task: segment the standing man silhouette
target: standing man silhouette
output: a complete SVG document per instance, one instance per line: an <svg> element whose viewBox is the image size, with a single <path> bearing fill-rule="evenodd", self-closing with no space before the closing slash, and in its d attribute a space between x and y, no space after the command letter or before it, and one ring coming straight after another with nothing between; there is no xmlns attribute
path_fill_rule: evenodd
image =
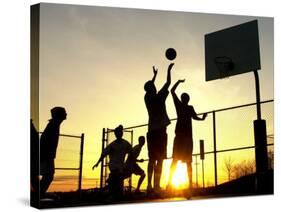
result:
<svg viewBox="0 0 281 212"><path fill-rule="evenodd" d="M187 169L189 181L189 187L192 188L192 153L193 149L192 128L192 119L197 120L204 120L208 114L206 113L203 114L202 118L198 117L192 105L188 105L190 98L187 93L182 93L180 101L175 92L176 89L179 84L184 82L186 80L178 80L174 85L171 90L171 92L176 110L177 114L177 121L175 131L176 135L174 139L173 154L173 158L170 170L170 174L168 184L168 189L171 184L171 180L176 167L177 162L180 160L187 164Z"/></svg>
<svg viewBox="0 0 281 212"><path fill-rule="evenodd" d="M110 174L108 179L107 179L109 190L113 197L115 198L119 198L121 197L123 193L124 167L125 157L130 154L132 150L132 146L129 142L122 138L123 136L123 127L124 126L120 125L114 129L115 137L116 135L116 140L115 140L106 147L101 154L100 158L99 159L92 168L94 170L105 157L108 156L110 160L109 163Z"/></svg>
<svg viewBox="0 0 281 212"><path fill-rule="evenodd" d="M166 109L165 102L169 93L168 89L171 83L171 70L174 64L175 63L171 63L168 68L167 73L167 78L166 82L157 94L157 91L154 82L157 75L158 70L153 66L153 71L154 75L152 79L144 84L144 89L146 93L144 98L149 118L148 124L147 141L149 161L148 166L148 182L147 191L149 192L153 189L151 181L152 180L152 176L154 173L154 190L159 192L160 188L160 182L162 170L163 159L166 159L167 139L166 128L170 123L169 117L168 117Z"/></svg>
<svg viewBox="0 0 281 212"><path fill-rule="evenodd" d="M55 164L56 152L59 140L60 128L61 123L66 119L67 115L66 110L62 107L55 107L51 109L51 115L52 119L49 120L49 122L46 127L41 136L40 141L40 175L42 175L42 179L40 181L40 191L41 197L43 196L48 189L53 179L55 172Z"/></svg>

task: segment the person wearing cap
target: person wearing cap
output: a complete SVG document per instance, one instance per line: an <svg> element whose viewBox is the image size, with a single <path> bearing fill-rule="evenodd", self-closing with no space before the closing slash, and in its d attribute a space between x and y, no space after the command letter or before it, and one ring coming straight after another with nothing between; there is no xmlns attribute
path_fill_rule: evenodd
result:
<svg viewBox="0 0 281 212"><path fill-rule="evenodd" d="M55 107L51 109L51 117L52 117L47 125L40 138L40 174L42 177L40 181L40 193L41 197L43 197L48 189L50 185L53 180L55 172L55 161L57 148L59 140L60 128L61 124L65 119L66 121L67 114L64 108L62 107Z"/></svg>
<svg viewBox="0 0 281 212"><path fill-rule="evenodd" d="M114 198L119 197L122 195L123 191L123 179L124 181L123 175L124 163L126 155L131 153L132 149L132 147L129 142L123 139L123 127L124 126L120 125L114 129L114 132L116 139L105 148L101 154L100 158L99 159L93 167L93 171L106 156L109 156L109 166L110 174L108 179L107 180L110 193L112 194Z"/></svg>
<svg viewBox="0 0 281 212"><path fill-rule="evenodd" d="M149 117L148 124L147 141L149 162L147 171L148 175L148 180L147 191L149 192L153 190L158 192L160 189L160 182L162 171L163 159L167 158L167 136L166 129L170 122L169 118L167 114L165 102L169 93L168 89L171 83L171 70L174 64L175 63L171 63L168 68L167 75L167 79L165 83L161 89L157 92L154 82L158 71L153 65L153 71L154 75L152 80L146 82L144 86L145 94L144 98ZM152 176L154 173L154 189L152 186Z"/></svg>

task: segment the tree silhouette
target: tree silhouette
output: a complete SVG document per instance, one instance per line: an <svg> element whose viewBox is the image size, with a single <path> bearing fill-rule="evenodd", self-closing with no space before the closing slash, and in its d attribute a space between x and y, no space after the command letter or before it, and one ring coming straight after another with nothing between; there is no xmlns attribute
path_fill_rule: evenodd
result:
<svg viewBox="0 0 281 212"><path fill-rule="evenodd" d="M268 153L268 168L270 169L274 169L274 151L273 150L269 150Z"/></svg>
<svg viewBox="0 0 281 212"><path fill-rule="evenodd" d="M256 172L255 160L243 160L243 161L235 165L234 164L233 171L233 175L235 179L240 178L240 177L252 174Z"/></svg>
<svg viewBox="0 0 281 212"><path fill-rule="evenodd" d="M224 163L225 167L224 168L226 172L228 177L228 181L230 181L233 174L234 166L234 161L231 157L230 155L229 157L225 158Z"/></svg>

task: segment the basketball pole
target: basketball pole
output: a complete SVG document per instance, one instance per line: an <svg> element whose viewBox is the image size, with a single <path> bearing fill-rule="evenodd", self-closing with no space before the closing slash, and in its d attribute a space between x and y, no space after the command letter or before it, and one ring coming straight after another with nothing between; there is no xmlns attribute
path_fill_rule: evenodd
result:
<svg viewBox="0 0 281 212"><path fill-rule="evenodd" d="M258 71L254 70L255 81L256 95L257 118L257 120L254 120L253 125L254 123L254 128L255 150L256 172L256 191L259 193L264 193L266 190L266 185L267 185L265 176L268 169L268 163L267 146L266 125L266 121L261 118L261 114L260 93L260 88Z"/></svg>
<svg viewBox="0 0 281 212"><path fill-rule="evenodd" d="M204 189L205 187L205 182L204 169L204 159L200 160L202 161L202 183Z"/></svg>

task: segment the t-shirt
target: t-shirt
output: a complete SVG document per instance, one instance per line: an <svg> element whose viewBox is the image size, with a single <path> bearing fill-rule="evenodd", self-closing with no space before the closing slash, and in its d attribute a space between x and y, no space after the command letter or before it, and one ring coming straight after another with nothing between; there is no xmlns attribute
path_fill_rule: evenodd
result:
<svg viewBox="0 0 281 212"><path fill-rule="evenodd" d="M148 131L151 131L160 129L165 127L171 123L167 114L165 102L169 93L168 89L164 86L157 94L152 94L146 93L145 96L145 102L149 117L148 126Z"/></svg>
<svg viewBox="0 0 281 212"><path fill-rule="evenodd" d="M175 131L176 134L185 134L191 137L192 139L192 118L196 116L196 113L193 107L182 103L175 94L172 94L174 103L176 108L177 116L177 121Z"/></svg>
<svg viewBox="0 0 281 212"><path fill-rule="evenodd" d="M40 141L40 158L41 160L50 159L55 159L56 155L56 152L58 144L60 131L60 123L57 122L52 119L51 119L47 125L41 136Z"/></svg>
<svg viewBox="0 0 281 212"><path fill-rule="evenodd" d="M116 140L111 143L104 149L103 154L105 156L109 155L109 167L110 171L117 170L121 171L122 172L124 166L124 162L126 154L129 154L132 150L132 148L128 141L127 141L123 139L119 139L121 140Z"/></svg>
<svg viewBox="0 0 281 212"><path fill-rule="evenodd" d="M135 164L138 157L141 151L142 147L142 146L138 144L139 145L134 146L132 149L131 153L129 154L125 164L125 166L129 166Z"/></svg>

